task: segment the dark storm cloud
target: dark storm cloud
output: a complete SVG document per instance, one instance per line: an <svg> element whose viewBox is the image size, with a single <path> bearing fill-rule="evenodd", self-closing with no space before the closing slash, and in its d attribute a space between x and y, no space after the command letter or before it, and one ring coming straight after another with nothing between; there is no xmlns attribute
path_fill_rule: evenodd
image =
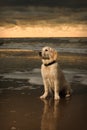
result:
<svg viewBox="0 0 87 130"><path fill-rule="evenodd" d="M35 25L43 25L47 26L57 25L61 23L66 24L70 23L71 24L86 24L87 22L87 7L86 9L87 4L87 0L1 0L0 3L0 26L13 26L18 25L22 26Z"/></svg>
<svg viewBox="0 0 87 130"><path fill-rule="evenodd" d="M38 6L58 6L73 7L87 7L87 0L0 0L0 5L3 6L31 6L29 5Z"/></svg>
<svg viewBox="0 0 87 130"><path fill-rule="evenodd" d="M22 7L16 6L18 7L10 7L10 8L8 7L0 8L0 26L13 26L17 25L21 26L25 26L32 25L30 26L37 25L53 26L57 26L59 24L87 24L87 9L85 8L76 8L78 9L70 8L63 8L51 7L53 8L49 7L40 7L32 6L26 7Z"/></svg>

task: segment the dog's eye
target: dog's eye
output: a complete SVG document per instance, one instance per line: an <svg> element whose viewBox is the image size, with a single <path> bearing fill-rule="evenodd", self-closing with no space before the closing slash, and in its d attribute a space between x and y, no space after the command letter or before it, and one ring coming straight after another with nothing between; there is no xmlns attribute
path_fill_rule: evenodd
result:
<svg viewBox="0 0 87 130"><path fill-rule="evenodd" d="M47 49L44 51L49 51Z"/></svg>

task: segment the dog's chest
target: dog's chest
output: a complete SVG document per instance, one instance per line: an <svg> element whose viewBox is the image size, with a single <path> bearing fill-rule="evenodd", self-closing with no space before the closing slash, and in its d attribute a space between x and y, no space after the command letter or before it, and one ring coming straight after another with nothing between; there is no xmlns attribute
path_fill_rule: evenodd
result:
<svg viewBox="0 0 87 130"><path fill-rule="evenodd" d="M56 69L52 68L53 67L48 67L42 66L41 73L42 73L42 77L46 79L49 79L50 80L55 78L56 73Z"/></svg>

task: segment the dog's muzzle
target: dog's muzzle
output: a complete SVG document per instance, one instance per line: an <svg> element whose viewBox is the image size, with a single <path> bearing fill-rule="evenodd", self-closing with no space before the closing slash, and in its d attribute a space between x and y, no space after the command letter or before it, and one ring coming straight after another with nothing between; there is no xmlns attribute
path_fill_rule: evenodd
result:
<svg viewBox="0 0 87 130"><path fill-rule="evenodd" d="M40 50L39 55L40 57L45 60L49 60L50 59L49 56L48 56L44 54L43 55L41 51Z"/></svg>

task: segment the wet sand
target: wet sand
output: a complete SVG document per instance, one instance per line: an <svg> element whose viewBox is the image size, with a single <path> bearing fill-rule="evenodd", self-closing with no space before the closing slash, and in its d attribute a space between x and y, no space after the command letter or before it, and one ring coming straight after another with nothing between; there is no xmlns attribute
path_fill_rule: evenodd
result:
<svg viewBox="0 0 87 130"><path fill-rule="evenodd" d="M72 87L73 91L72 97L70 99L66 99L62 98L59 102L57 101L53 101L53 99L51 98L47 100L40 100L39 97L43 92L43 85L41 76L40 71L40 67L41 63L40 59L36 59L20 57L21 58L13 57L1 57L0 60L0 130L86 130L87 128L87 100L86 102L87 96L87 69L83 64L69 63L64 63L60 62L61 67L63 70L67 79L70 83Z"/></svg>

